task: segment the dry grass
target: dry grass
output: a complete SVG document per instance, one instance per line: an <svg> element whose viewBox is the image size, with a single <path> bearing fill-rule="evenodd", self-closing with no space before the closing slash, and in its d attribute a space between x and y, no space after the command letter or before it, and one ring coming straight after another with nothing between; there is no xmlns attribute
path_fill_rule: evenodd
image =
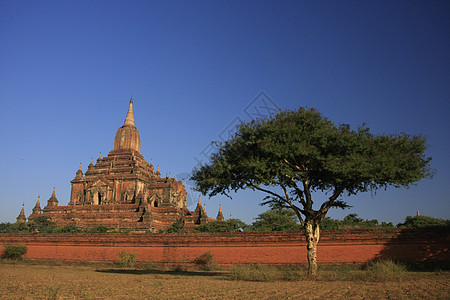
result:
<svg viewBox="0 0 450 300"><path fill-rule="evenodd" d="M332 280L322 279L318 280L258 282L232 281L228 279L226 271L216 272L195 271L187 272L157 271L149 269L140 270L112 268L108 266L35 265L19 263L1 263L0 268L0 299L185 299L304 299L450 299L450 272L432 272L408 273L408 277L400 282L367 282L359 279L343 281L336 278Z"/></svg>

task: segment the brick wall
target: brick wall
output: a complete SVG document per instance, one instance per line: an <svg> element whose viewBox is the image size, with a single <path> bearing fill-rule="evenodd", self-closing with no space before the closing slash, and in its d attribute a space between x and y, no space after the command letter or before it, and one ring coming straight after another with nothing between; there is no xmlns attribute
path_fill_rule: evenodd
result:
<svg viewBox="0 0 450 300"><path fill-rule="evenodd" d="M0 250L3 251L3 244L25 244L29 248L25 258L82 261L115 261L121 251L138 253L138 260L169 263L188 263L209 250L222 266L239 263L297 263L306 262L306 243L302 232L256 232L254 233L191 233L169 234L0 234ZM450 260L449 250L450 240L448 230L415 229L394 229L388 230L355 230L343 232L322 231L318 249L318 263L366 262L379 258L387 258L419 262Z"/></svg>

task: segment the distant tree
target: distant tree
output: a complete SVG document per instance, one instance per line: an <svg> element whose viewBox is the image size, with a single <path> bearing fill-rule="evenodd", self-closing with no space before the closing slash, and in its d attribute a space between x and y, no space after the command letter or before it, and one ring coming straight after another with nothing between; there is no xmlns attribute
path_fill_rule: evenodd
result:
<svg viewBox="0 0 450 300"><path fill-rule="evenodd" d="M89 233L104 233L108 232L109 228L102 224L100 224L95 227L91 227L91 228L84 229L84 232Z"/></svg>
<svg viewBox="0 0 450 300"><path fill-rule="evenodd" d="M398 227L419 228L425 227L442 226L450 226L450 220L446 220L427 216L407 216L404 223L400 223L396 226Z"/></svg>
<svg viewBox="0 0 450 300"><path fill-rule="evenodd" d="M239 232L247 230L248 226L248 225L239 219L228 219L230 220L222 221L216 221L210 222L197 226L194 230L198 232Z"/></svg>
<svg viewBox="0 0 450 300"><path fill-rule="evenodd" d="M361 218L359 218L357 214L353 213L351 214L350 214L345 217L344 216L343 222L347 224L359 224L364 222L365 221Z"/></svg>
<svg viewBox="0 0 450 300"><path fill-rule="evenodd" d="M304 229L299 223L295 213L292 209L280 208L274 208L260 214L258 216L255 220L250 227L250 230L257 231L296 231Z"/></svg>
<svg viewBox="0 0 450 300"><path fill-rule="evenodd" d="M24 222L18 222L14 223L0 223L0 233L11 233L30 232L30 228L28 224Z"/></svg>
<svg viewBox="0 0 450 300"><path fill-rule="evenodd" d="M52 233L55 227L56 227L56 223L52 222L49 217L43 215L34 219L33 221L29 222L30 229L32 232L47 233Z"/></svg>
<svg viewBox="0 0 450 300"><path fill-rule="evenodd" d="M340 220L333 219L329 217L325 217L320 224L320 229L325 230L334 230L339 229L342 225Z"/></svg>
<svg viewBox="0 0 450 300"><path fill-rule="evenodd" d="M74 225L66 225L64 226L56 226L53 230L54 233L78 233L83 231L83 229L79 228Z"/></svg>
<svg viewBox="0 0 450 300"><path fill-rule="evenodd" d="M3 222L1 223L0 224L0 233L11 233L12 228L11 223Z"/></svg>
<svg viewBox="0 0 450 300"><path fill-rule="evenodd" d="M329 217L325 217L322 221L320 225L321 229L333 230L345 228L369 228L378 227L389 228L393 228L394 226L392 222L387 223L385 222L380 223L377 219L368 220L364 220L361 218L359 218L357 214L349 214L342 220L336 220Z"/></svg>
<svg viewBox="0 0 450 300"><path fill-rule="evenodd" d="M191 179L195 181L197 190L210 196L221 194L229 196L230 192L245 189L263 191L267 196L262 204L293 209L305 230L310 275L315 276L317 272L316 251L320 233L320 225L331 207L345 208L349 206L340 198L343 196L393 187L408 187L425 177L430 177L433 173L429 165L431 158L425 157L426 141L425 137L402 134L380 135L371 134L365 124L356 130L351 130L349 125L344 124L337 126L314 109L301 108L296 111L281 111L274 117L239 124L233 138L223 143L217 143L218 151L212 154L209 162L194 169ZM321 204L313 205L313 192L328 192L327 198Z"/></svg>
<svg viewBox="0 0 450 300"><path fill-rule="evenodd" d="M185 224L183 219L181 218L179 219L178 219L173 223L171 227L166 230L167 233L175 233L182 232Z"/></svg>

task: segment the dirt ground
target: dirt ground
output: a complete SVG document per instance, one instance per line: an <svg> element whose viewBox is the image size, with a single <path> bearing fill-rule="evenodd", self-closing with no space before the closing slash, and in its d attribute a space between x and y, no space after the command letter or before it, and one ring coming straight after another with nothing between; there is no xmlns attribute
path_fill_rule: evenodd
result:
<svg viewBox="0 0 450 300"><path fill-rule="evenodd" d="M288 282L255 282L233 281L227 279L225 272L207 272L199 271L185 272L153 271L111 268L107 266L87 266L7 264L3 262L0 266L0 299L7 299L450 299L450 272L423 272L410 274L407 280L399 282L366 282L361 280L343 281L338 279L334 280L320 280L314 281L308 280Z"/></svg>

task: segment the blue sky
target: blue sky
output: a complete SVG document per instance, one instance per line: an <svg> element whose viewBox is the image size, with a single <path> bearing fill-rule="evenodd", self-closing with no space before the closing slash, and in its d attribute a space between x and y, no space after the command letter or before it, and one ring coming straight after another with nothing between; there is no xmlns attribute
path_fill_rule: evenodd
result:
<svg viewBox="0 0 450 300"><path fill-rule="evenodd" d="M437 172L434 178L423 180L410 189L392 189L345 198L353 208L329 213L331 217L338 218L356 212L361 218L398 222L420 210L421 214L450 219L449 155L450 101L450 2L446 1L101 1L0 1L0 187L0 222L14 222L23 204L28 216L39 195L44 206L54 187L61 205L67 204L70 196L70 183L81 162L85 172L91 159L112 151L115 133L125 119L129 98L133 94L136 125L141 135L141 153L166 173L178 178L185 177L204 156L210 142L221 139L235 120L250 120L257 108L263 114L262 101L283 109L295 109L301 106L314 107L336 123L347 123L356 127L364 122L376 133L399 133L422 134L428 138L428 155L433 157L432 166ZM256 192L244 191L233 196L232 200L225 197L203 198L210 216L216 216L220 202L226 217L230 215L248 222L268 208L257 205L265 195ZM187 202L192 210L198 193L191 192Z"/></svg>

